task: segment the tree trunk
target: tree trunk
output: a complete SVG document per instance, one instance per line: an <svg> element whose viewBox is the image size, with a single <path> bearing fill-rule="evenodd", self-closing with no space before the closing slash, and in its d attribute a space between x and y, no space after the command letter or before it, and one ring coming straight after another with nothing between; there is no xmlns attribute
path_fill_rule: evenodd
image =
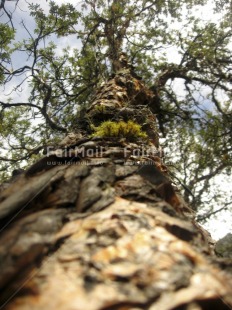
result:
<svg viewBox="0 0 232 310"><path fill-rule="evenodd" d="M0 282L1 292L1 309L51 309L72 310L147 309L151 310L180 309L229 309L232 304L231 277L212 264L213 256L209 235L194 220L194 214L184 202L172 184L160 157L158 139L154 117L149 106L154 102L152 93L135 76L126 63L123 69L99 88L85 117L81 122L80 133L70 135L53 151L11 182L9 186L1 192L0 201L1 234L0 239L0 255L2 264ZM99 134L99 125L110 119L112 123ZM137 128L136 124L141 124L141 130ZM122 127L114 129L121 122ZM97 134L92 135L94 127ZM147 134L142 138L142 132Z"/></svg>

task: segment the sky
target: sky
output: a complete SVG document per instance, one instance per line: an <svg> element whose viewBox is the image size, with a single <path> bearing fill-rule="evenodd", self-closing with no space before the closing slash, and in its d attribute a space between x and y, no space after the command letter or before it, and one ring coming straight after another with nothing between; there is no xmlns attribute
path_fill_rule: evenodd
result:
<svg viewBox="0 0 232 310"><path fill-rule="evenodd" d="M16 40L20 40L24 38L28 37L28 32L22 27L22 21L24 22L29 30L32 31L34 27L34 22L32 17L28 15L28 3L40 4L45 11L48 11L48 4L46 1L32 0L34 1L19 0L16 10L14 1L6 1L5 4L6 9L13 13L13 19L14 25L17 30ZM231 228L232 216L228 211L220 212L220 217L212 218L204 227L210 231L214 239L218 239L224 236L227 232L232 232ZM210 3L203 11L199 6L199 9L195 11L194 15L200 18L205 21L212 21L212 16L214 16L213 22L215 22L220 19L220 14L217 15L217 19L213 13L213 7ZM69 44L72 48L76 47L80 47L80 42L74 37L72 41L70 41L70 38L62 38L56 41L58 54L62 52L62 49L68 46ZM8 84L9 89L6 88L5 91L0 94L0 100L1 98L4 102L9 94L10 89L18 84L18 79L14 79ZM170 61L178 63L180 57L175 49L171 48L167 51L167 55ZM21 55L15 55L14 60L13 67L21 67L22 62L26 62L25 56ZM219 177L217 183L218 181L218 188L229 190L231 189L225 184L229 184L230 180L224 181L226 180ZM29 89L25 83L24 87L25 87L23 92L18 92L17 96L22 101L26 100ZM81 1L73 0L60 0L54 2L61 3L71 3L75 6L80 6ZM181 82L177 82L175 87L180 90L179 91L181 95ZM0 22L6 22L5 17L0 16ZM172 27L178 29L179 25L173 22ZM187 16L187 10L186 13Z"/></svg>

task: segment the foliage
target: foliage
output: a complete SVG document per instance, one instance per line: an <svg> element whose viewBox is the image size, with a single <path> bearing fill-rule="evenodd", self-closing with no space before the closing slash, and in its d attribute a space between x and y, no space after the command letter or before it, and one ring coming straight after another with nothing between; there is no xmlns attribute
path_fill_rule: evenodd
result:
<svg viewBox="0 0 232 310"><path fill-rule="evenodd" d="M10 27L7 25L0 23L0 67L0 84L4 82L4 73L5 64L6 64L10 63L10 59L11 51L10 44L11 42L14 38L14 30Z"/></svg>
<svg viewBox="0 0 232 310"><path fill-rule="evenodd" d="M30 16L27 23L22 21L21 26L24 30L24 40L18 38L17 33L21 27L13 25L14 17L9 11L5 0L6 24L0 24L0 79L3 85L0 101L0 115L1 121L0 132L2 139L1 148L2 171L5 177L11 169L37 158L46 145L55 144L60 135L76 129L80 106L88 106L96 88L117 70L119 54L123 51L127 54L136 72L154 93L154 100L150 107L157 117L166 153L167 162L175 175L192 191L194 198L186 190L185 197L194 206L205 206L208 213L212 211L214 201L227 209L232 197L225 197L215 190L214 181L219 174L223 177L230 174L232 161L231 139L232 135L231 80L232 61L231 54L231 12L227 1L217 1L213 3L206 0L171 1L149 0L130 1L116 0L85 0L75 6L71 4L58 4L58 0L44 4L29 4ZM197 9L205 11L207 2L214 7L215 13L220 13L220 19L213 18L208 21L197 16ZM16 31L16 40L12 43Z"/></svg>
<svg viewBox="0 0 232 310"><path fill-rule="evenodd" d="M125 122L123 121L116 122L110 121L104 121L100 126L96 127L93 128L94 132L93 136L106 137L114 137L125 138L128 140L135 140L139 138L147 138L147 136L145 132L141 131L141 126L138 124L132 121Z"/></svg>

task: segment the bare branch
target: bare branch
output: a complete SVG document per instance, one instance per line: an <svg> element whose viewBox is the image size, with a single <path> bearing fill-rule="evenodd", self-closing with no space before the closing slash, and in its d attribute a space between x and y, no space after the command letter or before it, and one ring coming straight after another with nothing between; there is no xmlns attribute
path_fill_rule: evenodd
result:
<svg viewBox="0 0 232 310"><path fill-rule="evenodd" d="M214 211L210 211L205 213L202 215L198 215L196 219L199 222L207 220L212 216L216 214L222 212L220 211L224 211L228 209L228 206L232 204L232 201L226 203L224 203L224 206Z"/></svg>

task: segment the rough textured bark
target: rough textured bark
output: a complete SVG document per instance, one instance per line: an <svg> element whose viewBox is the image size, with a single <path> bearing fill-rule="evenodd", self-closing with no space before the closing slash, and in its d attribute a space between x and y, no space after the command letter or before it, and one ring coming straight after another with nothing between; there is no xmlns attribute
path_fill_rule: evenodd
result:
<svg viewBox="0 0 232 310"><path fill-rule="evenodd" d="M194 220L194 213L184 202L171 182L157 150L158 144L158 137L155 125L155 118L149 107L153 101L153 94L133 74L132 70L124 63L124 68L99 88L90 107L81 123L80 132L71 134L53 151L25 172L17 177L0 194L0 211L1 225L0 246L1 274L0 278L1 298L1 309L57 309L66 310L147 309L151 310L180 309L231 309L232 278L213 263L214 259L210 236ZM148 139L115 137L91 137L91 126L97 126L107 118L116 122L133 120L142 125L142 129L147 133Z"/></svg>

